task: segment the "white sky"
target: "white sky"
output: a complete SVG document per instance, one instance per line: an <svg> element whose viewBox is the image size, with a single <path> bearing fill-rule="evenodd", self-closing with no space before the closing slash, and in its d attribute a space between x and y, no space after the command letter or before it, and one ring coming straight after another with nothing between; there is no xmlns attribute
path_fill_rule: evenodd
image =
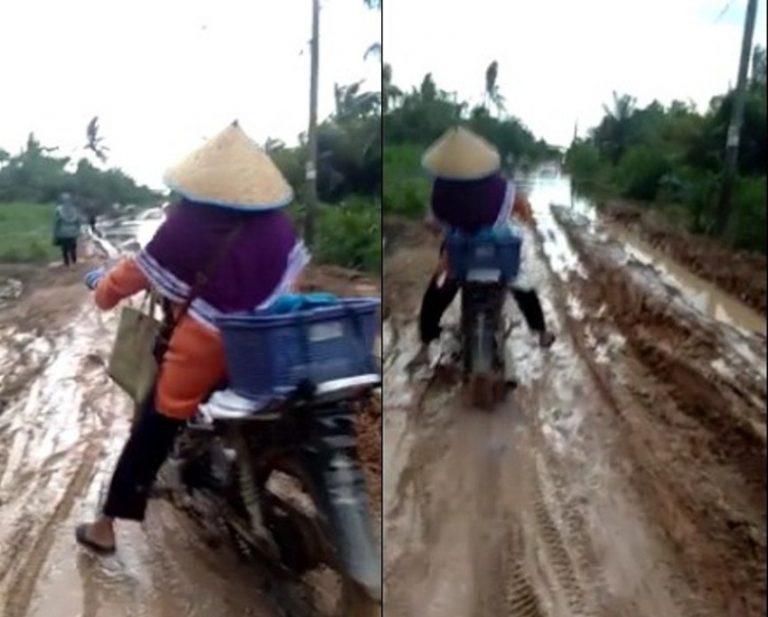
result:
<svg viewBox="0 0 768 617"><path fill-rule="evenodd" d="M568 146L577 120L581 136L602 118L602 103L610 103L613 90L634 95L642 106L656 99L666 104L675 99L692 100L703 110L713 95L723 93L736 80L746 0L488 0L450 3L443 0L388 0L384 13L384 58L393 68L393 83L406 90L420 83L426 72L432 72L438 86L466 100L478 101L484 89L485 68L495 59L499 62L499 86L507 102L507 112L521 119L537 136L557 145ZM754 41L766 45L765 0L759 2ZM715 23L721 11L730 3L728 11Z"/></svg>
<svg viewBox="0 0 768 617"><path fill-rule="evenodd" d="M110 162L152 187L160 187L163 170L237 117L246 131L260 143L273 136L293 145L308 123L311 20L311 0L135 0L119 2L99 0L8 0L0 4L0 32L2 101L0 105L0 147L13 153L19 150L32 130L45 145L60 146L64 155L85 144L85 127L92 116L99 115L102 134L112 153ZM324 0L321 10L319 112L321 119L333 111L333 84L366 79L366 88L380 89L380 66L376 59L363 60L364 52L381 34L380 12L368 10L362 0Z"/></svg>

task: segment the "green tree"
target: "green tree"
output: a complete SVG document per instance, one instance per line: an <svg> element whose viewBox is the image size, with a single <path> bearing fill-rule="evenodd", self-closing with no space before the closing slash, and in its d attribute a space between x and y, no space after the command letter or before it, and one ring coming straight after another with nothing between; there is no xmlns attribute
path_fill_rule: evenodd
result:
<svg viewBox="0 0 768 617"><path fill-rule="evenodd" d="M499 116L505 111L505 99L501 94L497 83L498 75L498 63L495 59L487 68L485 74L485 89L484 96L485 106L489 102L495 106Z"/></svg>
<svg viewBox="0 0 768 617"><path fill-rule="evenodd" d="M107 158L106 152L110 149L104 144L104 140L100 135L98 120L98 116L95 116L89 123L86 130L87 141L85 149L90 151L102 162L106 162Z"/></svg>
<svg viewBox="0 0 768 617"><path fill-rule="evenodd" d="M613 107L604 105L605 116L593 133L593 137L602 154L606 155L613 163L617 163L629 145L631 130L631 120L635 110L636 99L626 94L619 96L614 90L613 95Z"/></svg>
<svg viewBox="0 0 768 617"><path fill-rule="evenodd" d="M382 112L386 114L391 105L397 105L402 98L403 94L401 90L392 83L392 69L391 65L384 63L382 67Z"/></svg>

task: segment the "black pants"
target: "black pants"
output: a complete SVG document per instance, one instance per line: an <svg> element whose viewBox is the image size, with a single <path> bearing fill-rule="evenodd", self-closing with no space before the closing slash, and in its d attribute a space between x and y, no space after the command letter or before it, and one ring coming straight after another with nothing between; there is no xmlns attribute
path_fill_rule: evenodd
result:
<svg viewBox="0 0 768 617"><path fill-rule="evenodd" d="M118 460L117 465L112 477L102 514L109 517L139 521L144 519L150 489L160 468L168 456L178 433L185 422L161 415L150 405L142 411Z"/></svg>
<svg viewBox="0 0 768 617"><path fill-rule="evenodd" d="M64 263L67 266L77 263L77 240L74 238L66 238L59 241L60 246Z"/></svg>
<svg viewBox="0 0 768 617"><path fill-rule="evenodd" d="M419 318L419 324L421 341L426 344L440 337L441 328L439 324L442 316L454 299L460 288L457 281L449 279L445 280L442 287L437 287L437 276L433 276L427 288L423 298ZM529 328L535 332L544 332L546 328L542 309L536 290L526 290L512 289L512 294L526 321Z"/></svg>

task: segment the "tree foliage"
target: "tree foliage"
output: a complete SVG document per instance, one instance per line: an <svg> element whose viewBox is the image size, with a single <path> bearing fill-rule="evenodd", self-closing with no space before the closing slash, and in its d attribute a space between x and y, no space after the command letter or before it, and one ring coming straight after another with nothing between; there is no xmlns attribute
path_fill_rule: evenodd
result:
<svg viewBox="0 0 768 617"><path fill-rule="evenodd" d="M485 91L484 93L486 108L489 103L493 104L496 108L498 115L501 115L505 110L505 98L501 95L499 87L497 83L498 77L498 62L494 60L488 67L485 74Z"/></svg>
<svg viewBox="0 0 768 617"><path fill-rule="evenodd" d="M364 91L361 81L350 84L334 86L335 106L334 113L317 126L318 155L317 188L319 200L329 203L337 203L354 194L369 196L370 200L379 194L381 185L381 112L382 98L379 92ZM296 188L299 200L303 199L305 181L304 172L307 156L306 136L302 135L298 147L288 148L278 140L268 139L264 146L291 185Z"/></svg>
<svg viewBox="0 0 768 617"><path fill-rule="evenodd" d="M700 112L690 102L674 101L666 107L655 101L642 108L638 107L635 97L614 93L611 104L605 106L603 119L590 131L587 139L574 141L566 154L566 164L574 179L583 187L617 192L630 198L679 206L687 217L686 222L694 232L711 229L714 201L724 160L726 138L735 96L734 90L712 99L707 110ZM753 52L751 78L747 89L743 123L740 136L738 167L739 178L734 189L734 219L726 237L736 246L765 251L765 183L767 158L765 63L765 50L759 47Z"/></svg>
<svg viewBox="0 0 768 617"><path fill-rule="evenodd" d="M419 86L406 93L394 85L392 67L385 64L383 75L383 98L385 102L384 129L387 145L410 144L426 147L452 126L465 125L486 138L498 148L504 161L512 161L532 164L559 156L556 150L541 140L537 140L528 128L518 119L504 113L502 96L497 85L498 63L492 62L485 74L487 99L496 106L497 115L492 117L486 105L471 106L454 95L438 87L431 73L426 74Z"/></svg>
<svg viewBox="0 0 768 617"><path fill-rule="evenodd" d="M85 158L81 158L71 171L70 158L55 156L57 148L43 146L31 132L25 146L17 155L0 156L0 203L18 202L39 203L49 203L55 201L61 192L69 191L84 210L95 213L104 212L114 204L147 204L159 199L159 195L145 187L137 185L133 179L119 169L100 170ZM99 138L97 122L92 121L89 125L88 136L93 138L91 144L103 153L105 149Z"/></svg>

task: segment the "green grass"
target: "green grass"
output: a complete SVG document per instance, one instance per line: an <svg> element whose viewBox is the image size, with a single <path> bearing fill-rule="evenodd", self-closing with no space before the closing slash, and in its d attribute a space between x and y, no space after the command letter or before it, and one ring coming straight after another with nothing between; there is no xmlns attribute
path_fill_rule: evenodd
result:
<svg viewBox="0 0 768 617"><path fill-rule="evenodd" d="M0 262L11 263L46 263L58 258L59 250L52 243L53 214L55 207L51 205L45 205L25 203L0 203Z"/></svg>
<svg viewBox="0 0 768 617"><path fill-rule="evenodd" d="M430 180L421 167L421 158L424 148L413 144L386 145L383 154L383 166L384 180L383 203L384 211L388 214L397 214L413 218L423 218L427 211L431 189Z"/></svg>

